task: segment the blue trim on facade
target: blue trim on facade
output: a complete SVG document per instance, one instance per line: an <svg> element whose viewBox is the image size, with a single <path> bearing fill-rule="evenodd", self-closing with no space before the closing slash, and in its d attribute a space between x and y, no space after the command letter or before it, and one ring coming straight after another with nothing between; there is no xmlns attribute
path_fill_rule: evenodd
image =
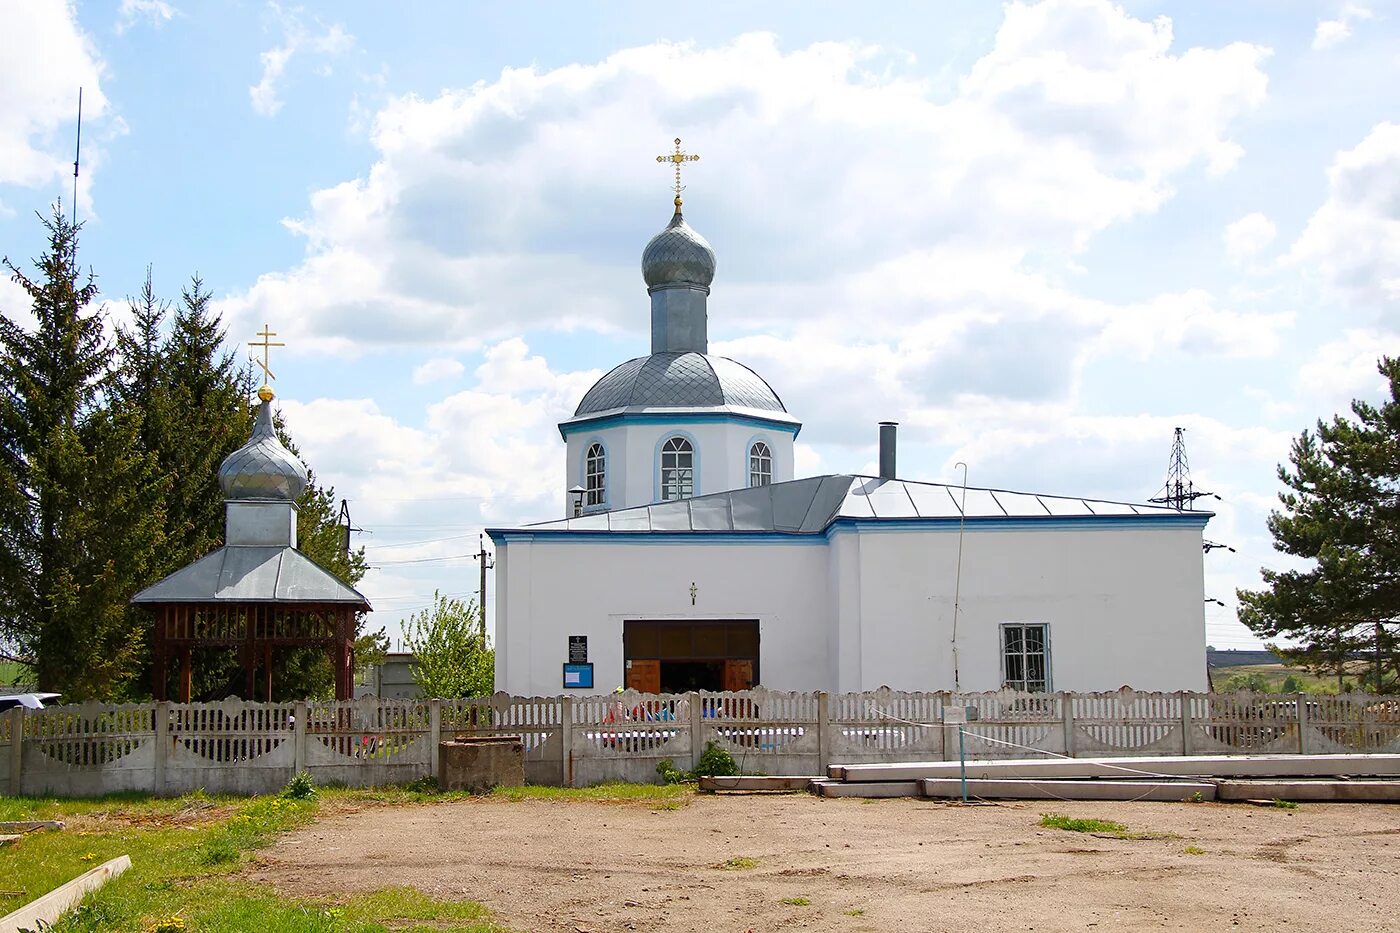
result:
<svg viewBox="0 0 1400 933"><path fill-rule="evenodd" d="M601 435L596 435L584 441L579 464L578 484L587 488L587 469L588 451L595 443L603 449L604 464L603 487L603 502L590 506L586 504L587 496L585 495L584 515L594 512L604 512L609 510L612 467L611 453L605 440Z"/></svg>
<svg viewBox="0 0 1400 933"><path fill-rule="evenodd" d="M835 534L850 533L933 531L943 533L957 533L960 522L955 518L903 519L837 518L821 533L705 531L589 531L558 529L486 529L493 542L528 541L539 538L557 541L630 544L694 543L783 543L799 545L825 545ZM989 516L967 518L964 526L969 532L998 531L1134 530L1153 528L1205 528L1207 515L1183 513L1179 515L1134 516L1055 516L1018 518Z"/></svg>
<svg viewBox="0 0 1400 933"><path fill-rule="evenodd" d="M619 413L576 422L565 422L557 425L562 439L567 440L570 434L583 430L597 430L623 424L656 424L673 425L727 423L751 425L770 430L789 432L796 438L802 427L800 423L767 419L751 415L724 412L658 413Z"/></svg>
<svg viewBox="0 0 1400 933"><path fill-rule="evenodd" d="M658 439L654 447L652 476L653 480L653 490L652 503L661 503L661 456L662 448L665 443L675 437L683 438L690 443L692 458L692 491L690 499L701 495L701 456L699 440L692 434L681 429L673 429L663 433Z"/></svg>

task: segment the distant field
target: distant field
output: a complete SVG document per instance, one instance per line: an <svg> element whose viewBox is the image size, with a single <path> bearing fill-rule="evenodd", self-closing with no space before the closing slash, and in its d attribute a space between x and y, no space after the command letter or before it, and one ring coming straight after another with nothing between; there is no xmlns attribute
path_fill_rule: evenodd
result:
<svg viewBox="0 0 1400 933"><path fill-rule="evenodd" d="M1320 677L1299 669L1279 664L1255 664L1210 669L1215 689L1235 689L1231 681L1243 688L1245 680L1251 680L1272 692L1282 691L1285 682L1290 676L1294 679L1297 691L1313 693L1336 693L1338 684L1335 676ZM1352 662L1346 680L1356 689L1360 689L1359 681L1365 669L1365 662Z"/></svg>

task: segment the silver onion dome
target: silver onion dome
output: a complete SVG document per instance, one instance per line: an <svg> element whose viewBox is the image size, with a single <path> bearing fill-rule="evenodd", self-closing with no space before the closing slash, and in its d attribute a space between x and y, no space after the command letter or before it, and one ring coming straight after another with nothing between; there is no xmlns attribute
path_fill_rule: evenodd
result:
<svg viewBox="0 0 1400 933"><path fill-rule="evenodd" d="M270 401L263 401L259 408L250 440L224 460L217 476L226 499L270 499L295 500L305 488L309 479L307 469L278 439L273 422Z"/></svg>
<svg viewBox="0 0 1400 933"><path fill-rule="evenodd" d="M785 407L768 383L750 369L732 359L693 352L663 352L627 361L602 376L581 400L574 417L621 408L743 408L785 413Z"/></svg>
<svg viewBox="0 0 1400 933"><path fill-rule="evenodd" d="M715 277L716 260L714 251L705 238L687 224L678 207L669 225L646 245L642 258L642 270L644 281L649 288L676 285L688 285L708 288Z"/></svg>

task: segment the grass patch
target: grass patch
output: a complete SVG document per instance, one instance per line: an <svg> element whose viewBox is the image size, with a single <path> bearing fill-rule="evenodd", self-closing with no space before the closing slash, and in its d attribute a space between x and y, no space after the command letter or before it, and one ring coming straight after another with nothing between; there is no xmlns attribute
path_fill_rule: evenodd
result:
<svg viewBox="0 0 1400 933"><path fill-rule="evenodd" d="M1272 802L1274 807L1287 810L1294 810L1298 809L1298 804L1295 802L1283 800L1284 799L1275 798Z"/></svg>
<svg viewBox="0 0 1400 933"><path fill-rule="evenodd" d="M782 898L780 902L786 905L795 906L809 906L811 902L809 898L800 896L788 897Z"/></svg>
<svg viewBox="0 0 1400 933"><path fill-rule="evenodd" d="M513 801L530 800L580 800L614 802L640 801L645 802L670 801L674 802L687 801L694 796L695 788L684 785L662 785L619 783L605 783L583 788L568 788L530 785L517 787L498 787L493 790L491 796Z"/></svg>
<svg viewBox="0 0 1400 933"><path fill-rule="evenodd" d="M1183 850L1184 854L1193 855L1201 855L1205 854L1205 850L1195 845L1186 845Z"/></svg>
<svg viewBox="0 0 1400 933"><path fill-rule="evenodd" d="M844 915L855 917L863 916L865 914L865 910L861 908L854 908L844 911Z"/></svg>
<svg viewBox="0 0 1400 933"><path fill-rule="evenodd" d="M200 933L387 933L391 931L456 931L460 933L506 933L479 903L437 900L410 888L393 888L342 901L285 898L233 875L253 851L268 844L279 834L313 820L321 807L352 802L359 792L320 789L310 800L273 796L250 798L212 798L202 792L168 800L132 794L85 800L0 797L0 819L64 819L68 826L64 831L34 833L0 851L0 875L5 891L23 891L17 896L0 896L0 916L104 861L128 853L133 868L93 894L51 928L54 933L133 933L193 931Z"/></svg>
<svg viewBox="0 0 1400 933"><path fill-rule="evenodd" d="M1043 827L1107 836L1114 838L1130 840L1146 840L1179 838L1176 834L1132 831L1125 825L1118 822L1088 818L1075 818L1060 814L1043 814L1039 824Z"/></svg>
<svg viewBox="0 0 1400 933"><path fill-rule="evenodd" d="M719 865L719 867L725 870L749 870L757 867L759 863L757 859L751 857L740 856L729 859Z"/></svg>

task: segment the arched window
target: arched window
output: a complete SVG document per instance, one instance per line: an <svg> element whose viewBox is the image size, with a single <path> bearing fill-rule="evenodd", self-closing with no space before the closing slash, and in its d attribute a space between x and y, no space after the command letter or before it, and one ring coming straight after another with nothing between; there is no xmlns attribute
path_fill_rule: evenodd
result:
<svg viewBox="0 0 1400 933"><path fill-rule="evenodd" d="M693 464L694 454L691 442L682 437L672 437L665 442L661 449L660 482L661 500L677 500L691 497L694 493Z"/></svg>
<svg viewBox="0 0 1400 933"><path fill-rule="evenodd" d="M758 441L751 446L749 453L749 486L754 487L768 485L772 482L772 452L766 443Z"/></svg>
<svg viewBox="0 0 1400 933"><path fill-rule="evenodd" d="M603 505L605 501L606 457L604 449L601 444L594 443L588 448L585 457L585 506L596 506Z"/></svg>

